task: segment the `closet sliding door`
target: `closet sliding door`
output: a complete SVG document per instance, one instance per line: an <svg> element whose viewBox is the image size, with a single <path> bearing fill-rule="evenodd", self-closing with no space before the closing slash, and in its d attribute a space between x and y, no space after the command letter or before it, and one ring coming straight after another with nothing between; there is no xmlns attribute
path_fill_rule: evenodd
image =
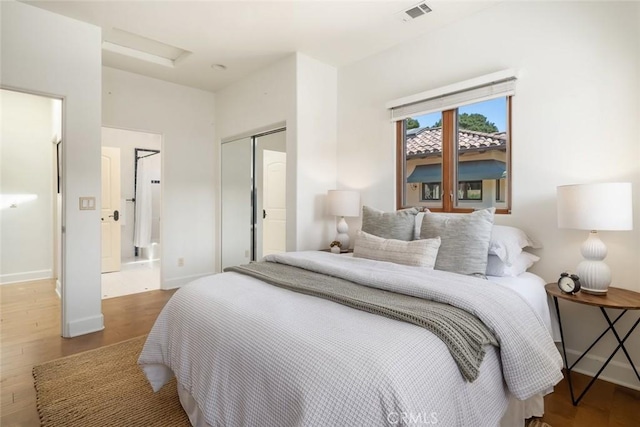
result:
<svg viewBox="0 0 640 427"><path fill-rule="evenodd" d="M286 248L287 199L286 178L286 133L284 129L278 129L223 143L221 149L221 268L248 263L253 260L259 260L265 255L284 252Z"/></svg>
<svg viewBox="0 0 640 427"><path fill-rule="evenodd" d="M253 259L253 192L253 138L250 137L223 143L221 150L221 245L221 268L248 263Z"/></svg>
<svg viewBox="0 0 640 427"><path fill-rule="evenodd" d="M286 164L287 160L286 145L286 132L282 130L255 137L255 205L256 205L254 246L257 260L267 255L286 252L286 223L287 219L286 204L287 199L286 176Z"/></svg>

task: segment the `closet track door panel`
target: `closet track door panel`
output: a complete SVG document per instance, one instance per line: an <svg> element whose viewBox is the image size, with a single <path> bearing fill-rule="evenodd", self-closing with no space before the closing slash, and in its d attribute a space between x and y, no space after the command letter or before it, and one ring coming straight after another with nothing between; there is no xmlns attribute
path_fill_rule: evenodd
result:
<svg viewBox="0 0 640 427"><path fill-rule="evenodd" d="M221 154L221 263L222 268L235 265L245 264L253 260L253 156L252 137L222 143Z"/></svg>

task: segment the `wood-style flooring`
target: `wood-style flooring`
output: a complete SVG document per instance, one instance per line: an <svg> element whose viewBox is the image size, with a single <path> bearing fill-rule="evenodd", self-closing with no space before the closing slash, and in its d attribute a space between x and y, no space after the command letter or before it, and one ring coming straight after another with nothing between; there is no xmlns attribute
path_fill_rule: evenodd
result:
<svg viewBox="0 0 640 427"><path fill-rule="evenodd" d="M102 300L102 305L105 327L103 331L69 339L61 337L60 301L55 292L55 285L51 280L0 286L0 379L1 404L0 415L0 427L19 426L27 427L40 425L36 405L32 373L33 366L47 361L126 340L148 333L161 309L174 292L158 290Z"/></svg>
<svg viewBox="0 0 640 427"><path fill-rule="evenodd" d="M34 365L76 353L111 344L148 333L162 307L171 296L174 291L154 291L103 300L102 305L106 329L102 331L70 339L60 338L60 302L55 292L52 280L0 286L0 352L1 398L0 427L18 426L25 427L40 426L35 403L35 393L31 371ZM567 382L564 380L556 386L555 392L545 398L546 413L543 420L554 427L631 427L640 426L640 392L598 380L577 408L571 404ZM576 373L574 380L580 391L590 378Z"/></svg>

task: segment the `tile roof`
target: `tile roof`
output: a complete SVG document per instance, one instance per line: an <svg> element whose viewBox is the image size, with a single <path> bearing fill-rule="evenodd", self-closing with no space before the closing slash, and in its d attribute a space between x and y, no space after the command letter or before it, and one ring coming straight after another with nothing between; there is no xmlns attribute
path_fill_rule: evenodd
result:
<svg viewBox="0 0 640 427"><path fill-rule="evenodd" d="M442 127L430 128L426 128L412 129L407 131L406 142L407 157L417 157L432 154L439 154L442 150ZM506 147L506 132L488 133L466 130L460 130L458 133L459 148L461 153L467 150L497 149Z"/></svg>

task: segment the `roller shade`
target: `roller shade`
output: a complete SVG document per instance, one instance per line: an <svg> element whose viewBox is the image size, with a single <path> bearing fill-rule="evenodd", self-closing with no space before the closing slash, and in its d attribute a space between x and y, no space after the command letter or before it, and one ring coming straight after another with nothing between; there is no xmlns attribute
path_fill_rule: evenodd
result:
<svg viewBox="0 0 640 427"><path fill-rule="evenodd" d="M490 180L506 178L506 167L505 163L497 160L480 160L474 161L461 162L458 166L458 181L473 181ZM442 168L441 164L433 164L429 165L418 165L407 179L407 183L433 183L442 181Z"/></svg>
<svg viewBox="0 0 640 427"><path fill-rule="evenodd" d="M399 121L407 118L439 111L443 111L491 99L514 95L516 78L514 70L507 70L502 72L491 74L418 94L392 101L386 105L391 111L391 121Z"/></svg>

